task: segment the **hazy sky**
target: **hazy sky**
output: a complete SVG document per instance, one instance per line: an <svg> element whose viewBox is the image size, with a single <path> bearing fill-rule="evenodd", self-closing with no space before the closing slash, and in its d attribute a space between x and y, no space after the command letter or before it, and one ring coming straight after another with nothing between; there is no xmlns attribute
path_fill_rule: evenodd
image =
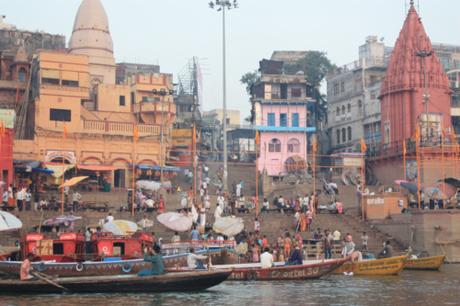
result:
<svg viewBox="0 0 460 306"><path fill-rule="evenodd" d="M230 11L227 19L228 57L228 108L241 109L243 118L247 116L249 111L248 97L239 81L242 74L257 69L259 60L270 57L273 50L324 50L335 64L344 65L358 58L358 46L364 42L365 37L371 34L384 38L387 45L393 45L405 18L407 0L239 0L239 9ZM204 109L221 108L222 95L221 70L221 14L208 8L208 0L102 0L108 14L117 61L125 61L160 64L162 72L177 74L192 56L200 57L204 76ZM41 30L70 37L74 18L81 0L0 0L0 13L7 15L6 22L16 25L20 29ZM433 42L460 44L460 0L420 0L420 12L426 29Z"/></svg>

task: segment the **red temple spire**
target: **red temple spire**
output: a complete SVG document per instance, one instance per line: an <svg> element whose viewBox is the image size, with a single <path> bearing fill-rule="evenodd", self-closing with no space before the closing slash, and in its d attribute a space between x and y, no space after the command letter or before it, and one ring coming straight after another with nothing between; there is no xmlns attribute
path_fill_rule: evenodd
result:
<svg viewBox="0 0 460 306"><path fill-rule="evenodd" d="M422 114L426 112L426 105L429 113L442 115L442 128L451 127L450 106L450 90L448 78L437 56L432 50L432 45L412 1L411 6L392 53L391 59L381 89L381 102L383 142L387 144L400 143L405 139L410 138L413 134ZM429 96L429 103L425 105L423 97L425 91Z"/></svg>

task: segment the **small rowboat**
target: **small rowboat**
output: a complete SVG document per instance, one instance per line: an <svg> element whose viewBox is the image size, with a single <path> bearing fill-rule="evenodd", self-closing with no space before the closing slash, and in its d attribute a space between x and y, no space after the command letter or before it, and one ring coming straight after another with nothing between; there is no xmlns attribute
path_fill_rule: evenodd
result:
<svg viewBox="0 0 460 306"><path fill-rule="evenodd" d="M333 260L320 260L304 262L304 265L295 265L289 266L279 263L275 263L275 266L271 268L261 268L260 263L250 264L221 265L213 266L213 268L218 270L231 268L233 271L228 280L261 281L284 280L296 280L317 279L335 270L343 264L345 263L346 259L335 259Z"/></svg>
<svg viewBox="0 0 460 306"><path fill-rule="evenodd" d="M404 269L411 270L439 270L444 261L445 257L443 254L439 256L424 257L420 258L412 259L409 258L405 260L404 265Z"/></svg>
<svg viewBox="0 0 460 306"><path fill-rule="evenodd" d="M38 294L61 293L64 291L61 287L72 293L147 293L177 291L190 291L203 290L217 285L226 280L231 273L231 270L224 270L220 271L203 271L185 272L169 273L162 275L142 277L131 275L104 276L88 277L59 278L55 279L50 283L43 280L26 281L14 280L0 280L0 294Z"/></svg>
<svg viewBox="0 0 460 306"><path fill-rule="evenodd" d="M404 266L404 260L408 257L404 256L399 256L387 258L379 259L366 260L353 262L348 262L344 264L338 269L334 271L335 274L348 273L352 272L354 276L355 275L364 275L368 276L377 275L395 275L400 273Z"/></svg>

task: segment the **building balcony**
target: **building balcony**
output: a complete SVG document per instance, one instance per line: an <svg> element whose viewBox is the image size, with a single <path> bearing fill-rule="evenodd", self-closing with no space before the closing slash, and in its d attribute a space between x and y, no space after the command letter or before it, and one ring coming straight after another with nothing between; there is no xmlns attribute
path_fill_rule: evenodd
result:
<svg viewBox="0 0 460 306"><path fill-rule="evenodd" d="M133 108L135 113L140 113L138 112L147 113L159 113L163 112L167 113L171 113L175 114L176 112L176 107L173 103L169 102L161 102L141 101L141 102L134 104Z"/></svg>
<svg viewBox="0 0 460 306"><path fill-rule="evenodd" d="M0 80L0 88L5 89L9 89L14 90L18 89L19 90L25 90L26 86L26 84L27 83L23 82L8 80Z"/></svg>
<svg viewBox="0 0 460 306"><path fill-rule="evenodd" d="M99 134L119 136L133 136L135 124L131 123L117 122L103 121L87 120L83 120L83 131L81 132L88 133ZM138 124L137 126L140 137L151 136L160 136L160 125L152 125Z"/></svg>
<svg viewBox="0 0 460 306"><path fill-rule="evenodd" d="M263 132L285 132L290 133L294 132L309 133L315 133L317 128L313 127L290 127L270 126L255 126L256 130Z"/></svg>

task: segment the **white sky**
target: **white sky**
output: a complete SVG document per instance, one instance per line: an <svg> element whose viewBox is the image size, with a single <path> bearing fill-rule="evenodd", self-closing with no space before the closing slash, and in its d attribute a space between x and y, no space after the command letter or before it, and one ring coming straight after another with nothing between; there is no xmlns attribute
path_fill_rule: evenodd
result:
<svg viewBox="0 0 460 306"><path fill-rule="evenodd" d="M257 69L259 60L270 57L273 50L319 50L327 52L331 61L338 65L344 65L357 59L359 46L369 34L385 38L386 45L392 46L398 35L406 14L406 4L408 0L239 0L239 9L230 11L227 20L228 55L227 66L228 108L241 110L242 119L249 114L249 102L244 88L238 80L246 72ZM220 108L222 99L221 58L221 14L208 8L208 0L102 0L109 18L117 61L125 61L161 65L161 70L175 75L182 70L189 58L196 56L200 58L204 75L204 109ZM45 31L56 34L63 34L70 38L74 18L81 0L0 0L0 14L7 15L6 22L16 25L20 29ZM432 41L460 45L460 0L420 0L420 11L424 25Z"/></svg>

